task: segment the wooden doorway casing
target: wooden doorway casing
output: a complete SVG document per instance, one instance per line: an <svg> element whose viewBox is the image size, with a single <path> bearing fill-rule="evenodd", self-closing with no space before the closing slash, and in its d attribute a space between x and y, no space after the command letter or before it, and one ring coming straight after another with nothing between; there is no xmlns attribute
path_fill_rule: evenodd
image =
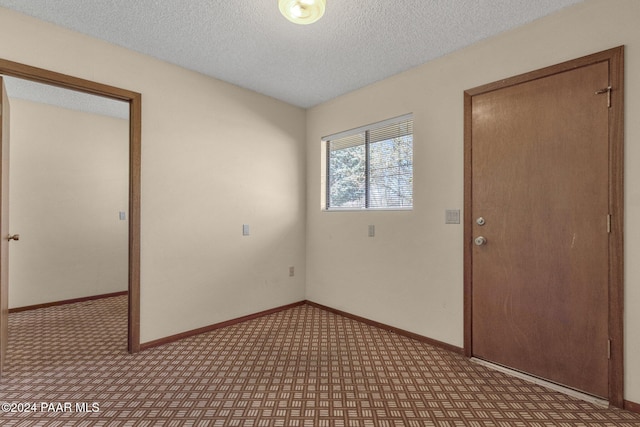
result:
<svg viewBox="0 0 640 427"><path fill-rule="evenodd" d="M473 97L590 65L605 62L609 67L611 91L611 107L608 114L609 160L609 213L611 217L611 230L608 243L608 260L609 264L608 285L608 329L611 348L609 363L609 403L622 408L624 403L623 394L623 354L624 350L623 337L623 304L624 300L623 259L623 187L624 107L624 46L601 52L471 89L464 92L465 149L464 160L464 323L464 346L465 356L473 357L473 315L472 297L473 293L473 263L472 192L473 174L472 161L473 157L472 144L472 101Z"/></svg>
<svg viewBox="0 0 640 427"><path fill-rule="evenodd" d="M129 253L128 270L128 350L132 354L140 351L140 211L141 177L141 94L131 91L83 79L3 59L0 59L0 75L10 76L117 100L127 102L129 106L129 226L128 251Z"/></svg>

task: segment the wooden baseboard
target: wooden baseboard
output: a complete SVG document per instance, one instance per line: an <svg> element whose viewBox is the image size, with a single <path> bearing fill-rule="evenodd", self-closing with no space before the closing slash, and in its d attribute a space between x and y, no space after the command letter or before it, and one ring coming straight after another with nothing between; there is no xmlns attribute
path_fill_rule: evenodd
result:
<svg viewBox="0 0 640 427"><path fill-rule="evenodd" d="M422 342L459 354L464 354L463 348L446 343L411 332L352 314L326 306L307 300L297 302L245 316L177 334L141 344L140 349L144 350L173 342L189 337L215 330L285 310L305 304L370 325L379 328Z"/></svg>
<svg viewBox="0 0 640 427"><path fill-rule="evenodd" d="M270 309L233 319L228 321L218 323L177 334L163 338L140 344L140 350L144 350L177 341L189 337L212 331L218 329L230 326L275 313L305 304L305 300Z"/></svg>
<svg viewBox="0 0 640 427"><path fill-rule="evenodd" d="M128 291L122 291L111 293L91 296L71 299L40 304L28 306L12 308L9 309L9 313L13 313L32 310L51 307L76 303L100 299L120 296L128 294Z"/></svg>
<svg viewBox="0 0 640 427"><path fill-rule="evenodd" d="M625 400L624 403L624 409L628 410L632 412L639 413L640 415L640 404L638 403L633 402Z"/></svg>
<svg viewBox="0 0 640 427"><path fill-rule="evenodd" d="M395 327L355 315L310 301L306 300L306 304L358 321L372 326L387 330L394 333L444 349L450 351L460 354L464 354L463 348L446 343Z"/></svg>

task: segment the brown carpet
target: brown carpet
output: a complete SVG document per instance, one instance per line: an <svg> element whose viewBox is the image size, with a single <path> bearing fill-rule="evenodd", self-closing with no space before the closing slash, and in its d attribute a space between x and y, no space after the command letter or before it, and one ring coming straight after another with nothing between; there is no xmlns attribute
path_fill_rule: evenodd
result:
<svg viewBox="0 0 640 427"><path fill-rule="evenodd" d="M430 426L640 426L640 415L616 409L604 409L474 364L464 357L306 305L132 355L126 354L126 296L100 300L11 314L9 356L5 376L0 385L0 402L9 402L17 412L0 412L0 426L10 426Z"/></svg>

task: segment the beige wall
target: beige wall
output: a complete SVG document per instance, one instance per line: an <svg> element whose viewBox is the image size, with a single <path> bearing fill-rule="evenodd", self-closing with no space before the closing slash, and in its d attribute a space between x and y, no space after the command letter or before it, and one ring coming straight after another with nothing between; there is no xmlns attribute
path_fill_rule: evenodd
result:
<svg viewBox="0 0 640 427"><path fill-rule="evenodd" d="M636 167L640 160L640 96L640 2L636 0L591 0L566 10L349 94L310 109L307 116L308 170L307 299L385 323L458 346L463 346L463 225L445 225L445 209L463 209L463 90L621 45L626 45L626 107L625 274L625 398L640 403L640 264L635 261L640 257L640 185L640 169ZM410 212L321 212L322 168L320 137L410 112L414 113L415 209ZM376 224L376 238L367 238L367 224Z"/></svg>
<svg viewBox="0 0 640 427"><path fill-rule="evenodd" d="M119 211L128 212L128 121L99 115L85 113L11 98L10 209L10 226L13 233L20 233L21 241L12 243L9 268L9 306L13 308L127 290L128 278L128 221L119 221Z"/></svg>
<svg viewBox="0 0 640 427"><path fill-rule="evenodd" d="M305 111L278 101L167 63L0 8L0 57L139 92L142 97L141 342L146 342L304 299L305 255ZM251 236L242 237L242 223L250 224ZM289 266L296 266L296 276L288 277Z"/></svg>

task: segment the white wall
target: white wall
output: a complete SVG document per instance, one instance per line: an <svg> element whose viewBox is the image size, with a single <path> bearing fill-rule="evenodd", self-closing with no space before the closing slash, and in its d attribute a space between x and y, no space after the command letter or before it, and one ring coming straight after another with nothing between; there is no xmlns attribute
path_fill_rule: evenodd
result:
<svg viewBox="0 0 640 427"><path fill-rule="evenodd" d="M11 60L139 92L142 96L141 303L141 339L142 343L304 299L305 255L305 111L270 98L140 54L4 9L0 8L0 57ZM251 236L242 237L242 223L251 225ZM296 266L296 276L288 277L289 266Z"/></svg>
<svg viewBox="0 0 640 427"><path fill-rule="evenodd" d="M625 399L640 403L640 264L634 261L640 257L640 186L634 184L640 181L640 144L640 42L640 0L590 0L553 15L310 109L307 116L308 170L307 299L458 346L463 347L463 225L445 225L445 209L463 209L463 91L477 86L621 45L626 45L625 212ZM322 166L320 137L410 112L414 112L414 210L410 212L322 212L320 203L323 187L321 180ZM367 238L367 224L376 224L376 238Z"/></svg>
<svg viewBox="0 0 640 427"><path fill-rule="evenodd" d="M9 306L13 308L128 290L128 221L119 221L119 211L128 212L128 172L129 126L126 120L75 111L13 98L11 103L10 204L10 229L21 236L20 241L11 243L9 271Z"/></svg>

